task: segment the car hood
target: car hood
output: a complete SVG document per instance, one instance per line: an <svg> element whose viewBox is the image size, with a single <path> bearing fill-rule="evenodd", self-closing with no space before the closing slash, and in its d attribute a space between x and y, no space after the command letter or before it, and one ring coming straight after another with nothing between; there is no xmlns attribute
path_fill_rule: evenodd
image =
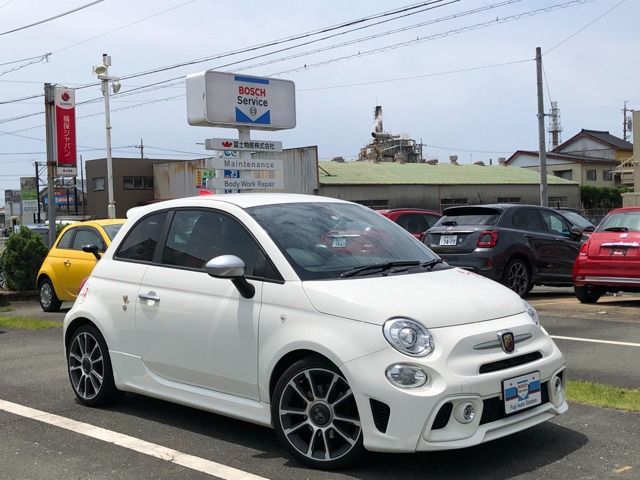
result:
<svg viewBox="0 0 640 480"><path fill-rule="evenodd" d="M405 274L383 277L365 277L326 281L304 281L303 287L313 307L320 312L327 314L380 325L392 317L408 317L419 321L429 328L434 328L464 324L500 318L517 314L525 311L523 302L517 294L498 283L463 269L453 268L415 274Z"/></svg>

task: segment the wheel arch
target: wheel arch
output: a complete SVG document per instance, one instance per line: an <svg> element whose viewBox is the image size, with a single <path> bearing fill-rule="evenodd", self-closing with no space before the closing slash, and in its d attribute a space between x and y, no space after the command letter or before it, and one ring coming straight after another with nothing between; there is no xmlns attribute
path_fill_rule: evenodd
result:
<svg viewBox="0 0 640 480"><path fill-rule="evenodd" d="M300 348L289 352L282 356L275 364L271 371L269 379L269 402L271 402L276 385L279 379L288 368L296 362L305 358L314 357L320 359L329 363L340 371L339 367L328 357L316 351L308 349Z"/></svg>
<svg viewBox="0 0 640 480"><path fill-rule="evenodd" d="M49 271L45 270L46 271L39 272L36 281L36 286L39 292L41 282L46 279L50 282L56 295L59 299L63 297L62 292L59 292L56 286L58 282L53 278L54 276Z"/></svg>
<svg viewBox="0 0 640 480"><path fill-rule="evenodd" d="M69 343L74 334L81 326L86 325L90 325L97 329L100 333L104 339L105 338L104 334L96 323L85 317L78 317L71 321L67 327L65 331L64 339L65 351L68 351Z"/></svg>

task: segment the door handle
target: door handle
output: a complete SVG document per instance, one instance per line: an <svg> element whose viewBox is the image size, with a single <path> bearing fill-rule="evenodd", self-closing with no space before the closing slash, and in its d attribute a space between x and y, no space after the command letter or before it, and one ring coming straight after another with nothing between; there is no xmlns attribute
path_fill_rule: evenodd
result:
<svg viewBox="0 0 640 480"><path fill-rule="evenodd" d="M142 294L142 293L138 295L139 299L155 302L159 302L160 301L160 297L156 295L155 296L155 292L149 292L145 294Z"/></svg>
<svg viewBox="0 0 640 480"><path fill-rule="evenodd" d="M67 261L66 259L63 263L67 266L69 266L71 263L71 261L67 259Z"/></svg>

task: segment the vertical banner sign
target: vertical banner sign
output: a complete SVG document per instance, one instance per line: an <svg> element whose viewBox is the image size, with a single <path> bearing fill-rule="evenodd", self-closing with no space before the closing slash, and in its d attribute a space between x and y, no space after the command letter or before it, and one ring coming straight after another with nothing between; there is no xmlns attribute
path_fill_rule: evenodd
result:
<svg viewBox="0 0 640 480"><path fill-rule="evenodd" d="M32 213L37 212L38 208L38 202L36 184L36 177L20 177L20 188L22 203L22 209L23 213Z"/></svg>
<svg viewBox="0 0 640 480"><path fill-rule="evenodd" d="M57 176L77 176L76 151L75 99L75 90L64 87L55 86L55 117L57 164Z"/></svg>

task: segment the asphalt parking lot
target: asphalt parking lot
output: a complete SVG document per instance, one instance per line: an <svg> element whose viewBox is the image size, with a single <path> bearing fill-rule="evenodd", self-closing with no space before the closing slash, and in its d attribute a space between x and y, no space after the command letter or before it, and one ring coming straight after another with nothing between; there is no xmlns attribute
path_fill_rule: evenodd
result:
<svg viewBox="0 0 640 480"><path fill-rule="evenodd" d="M439 479L556 479L640 478L640 451L637 447L640 414L576 405L572 405L568 414L519 434L483 445L463 450L405 455L372 454L356 469L338 473L308 470L289 460L270 429L133 394L127 394L121 403L110 409L91 409L78 404L68 384L59 329L32 332L0 329L0 428L1 478L14 479L101 478L208 478L331 479L335 478L384 479L426 478ZM539 310L543 324L565 353L570 378L590 380L632 388L640 388L640 314L640 295L607 296L595 305L581 305L564 289L535 289L528 299ZM44 314L36 302L13 302L14 311L2 314L62 320L64 313ZM23 408L18 412L8 413L13 408Z"/></svg>

